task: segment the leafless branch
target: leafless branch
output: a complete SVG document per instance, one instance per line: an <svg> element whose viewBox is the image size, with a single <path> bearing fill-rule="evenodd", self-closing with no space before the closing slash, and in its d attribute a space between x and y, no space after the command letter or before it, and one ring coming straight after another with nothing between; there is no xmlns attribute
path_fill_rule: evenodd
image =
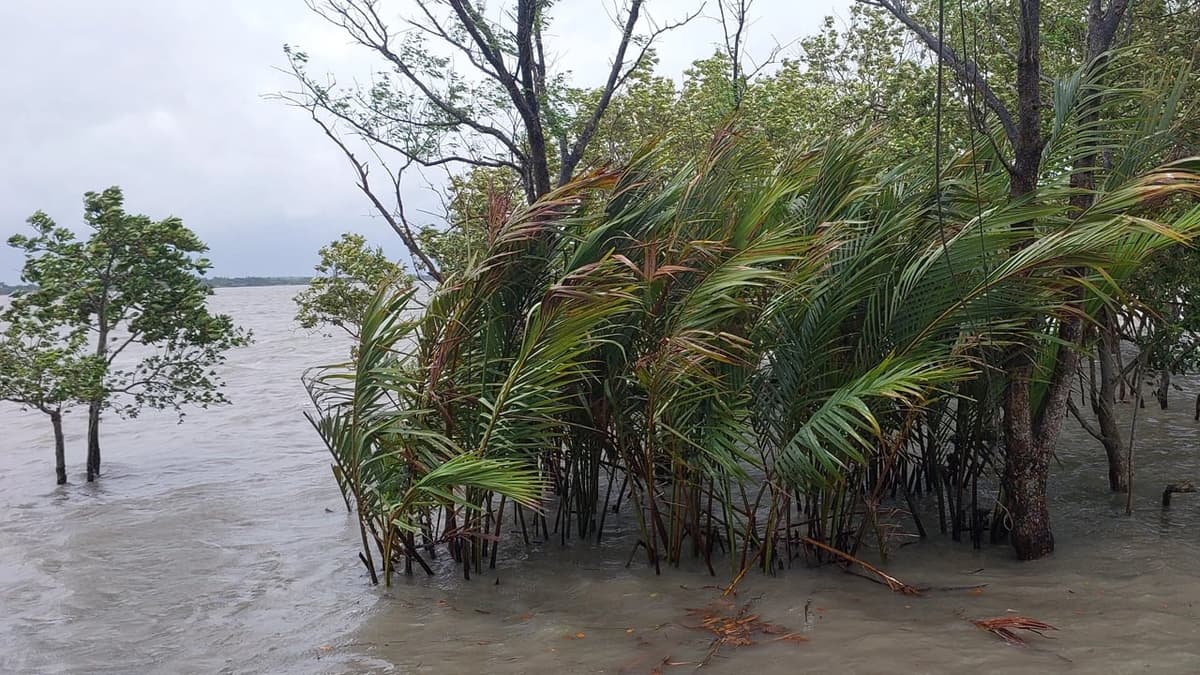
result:
<svg viewBox="0 0 1200 675"><path fill-rule="evenodd" d="M944 41L939 41L935 35L908 12L903 0L856 0L860 3L881 8L887 11L921 39L929 49L935 52L963 84L978 91L987 106L998 119L1010 143L1014 148L1018 147L1018 128L1010 111L997 96L975 62L966 55L961 55Z"/></svg>
<svg viewBox="0 0 1200 675"><path fill-rule="evenodd" d="M507 168L520 172L520 167L512 161L499 157L469 156L454 154L435 154L429 157L424 151L417 151L388 139L362 120L350 114L349 110L329 95L336 85L332 82L319 86L293 63L290 70L281 71L291 75L302 87L302 91L278 93L267 97L304 109L316 108L348 126L357 135L370 144L378 144L402 155L408 160L426 167L432 167L455 163L492 168ZM435 129L449 132L459 127L454 121L439 121L419 120L392 115L372 106L371 115L377 115L390 123L415 128ZM359 104L365 106L370 105L359 98Z"/></svg>
<svg viewBox="0 0 1200 675"><path fill-rule="evenodd" d="M1073 400L1068 400L1069 411L1072 415L1080 424L1085 431L1094 438L1099 441L1103 441L1104 437L1100 430L1088 421L1082 414Z"/></svg>
<svg viewBox="0 0 1200 675"><path fill-rule="evenodd" d="M440 94L403 58L391 48L391 34L375 10L376 0L331 0L321 3L311 0L306 0L310 9L334 25L342 28L358 43L380 54L431 103L447 116L479 133L496 139L518 158L524 155L521 145L509 134L473 117Z"/></svg>
<svg viewBox="0 0 1200 675"><path fill-rule="evenodd" d="M392 28L384 18L383 0L304 0L309 8L324 20L344 31L354 43L382 57L397 88L388 79L340 92L333 82L315 82L305 70L306 57L289 51L291 74L300 84L299 90L273 97L308 111L322 130L352 162L360 187L421 263L438 272L420 248L406 219L399 189L399 172L391 172L382 155L398 154L406 166L440 167L461 166L506 169L519 177L530 203L551 189L547 140L556 147L560 184L572 178L615 95L645 61L658 37L697 18L699 11L673 23L658 25L645 13L645 0L624 0L625 8L617 13L621 32L607 76L594 107L570 112L581 117L578 137L570 138L575 121L554 106L554 93L548 90L547 48L543 41L545 0L512 0L512 11L501 20L490 19L476 0L416 0L415 7ZM396 208L386 208L368 183L369 164L355 156L346 141L356 135L389 173L396 196ZM462 85L454 70L455 60L481 78L488 96L498 92L505 102L479 109L472 87ZM454 58L443 58L422 50L425 41L447 45ZM754 0L739 0L747 6Z"/></svg>
<svg viewBox="0 0 1200 675"><path fill-rule="evenodd" d="M605 84L600 97L587 122L569 151L563 159L560 171L559 183L564 184L569 180L582 157L611 101L613 96L623 85L628 78L641 66L657 38L670 31L682 27L700 16L703 7L677 21L661 25L653 25L649 34L644 40L637 56L626 66L625 55L632 40L644 0L633 0L626 16L623 31Z"/></svg>
<svg viewBox="0 0 1200 675"><path fill-rule="evenodd" d="M395 213L384 205L371 189L368 178L370 168L365 162L360 161L332 127L321 118L316 107L310 107L309 111L313 120L325 134L346 156L359 178L357 185L378 212L404 243L411 254L423 263L431 276L440 283L443 277L439 269L425 253L414 236L404 215L403 200L399 187L401 169L394 181L396 188L395 196L397 205Z"/></svg>

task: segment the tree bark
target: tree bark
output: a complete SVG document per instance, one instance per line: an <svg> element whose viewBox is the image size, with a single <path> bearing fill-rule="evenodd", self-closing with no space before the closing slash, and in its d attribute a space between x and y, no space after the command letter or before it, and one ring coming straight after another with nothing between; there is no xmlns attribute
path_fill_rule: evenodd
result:
<svg viewBox="0 0 1200 675"><path fill-rule="evenodd" d="M1099 385L1099 393L1092 401L1093 411L1099 423L1101 441L1107 456L1110 489L1114 492L1125 492L1128 488L1123 437L1115 415L1116 392L1121 375L1116 359L1116 351L1119 347L1115 320L1111 313L1105 312L1101 329L1101 338L1098 348L1098 358L1100 366Z"/></svg>
<svg viewBox="0 0 1200 675"><path fill-rule="evenodd" d="M1161 410L1167 410L1169 403L1169 393L1171 374L1169 366L1164 366L1160 372L1160 378L1159 385L1156 391L1156 396Z"/></svg>
<svg viewBox="0 0 1200 675"><path fill-rule="evenodd" d="M1036 559L1053 552L1054 546L1046 497L1046 486L1053 443L1048 445L1040 432L1045 424L1034 411L1031 390L1035 356L1029 348L1024 348L1014 359L1008 370L1008 380L1005 392L1005 434L1006 448L1005 487L1013 522L1011 538L1017 557L1022 560ZM1023 0L1020 4L1019 38L1016 59L1017 109L1013 167L1010 173L1010 197L1015 200L1028 198L1036 192L1043 142L1041 133L1040 0ZM1060 349L1050 386L1054 387L1070 351L1068 346ZM1032 223L1022 223L1014 227L1029 231L1030 238L1035 236Z"/></svg>
<svg viewBox="0 0 1200 675"><path fill-rule="evenodd" d="M103 403L103 391L97 393L97 398L89 402L88 413L87 482L93 482L100 473L100 456L99 433L100 413ZM105 277L96 312L98 334L95 355L108 362L108 349L109 319L108 314L111 266L111 260Z"/></svg>
<svg viewBox="0 0 1200 675"><path fill-rule="evenodd" d="M1082 321L1077 312L1066 311L1057 317L1059 345L1044 402L1035 411L1032 393L1032 378L1036 356L1032 348L1019 348L1008 365L1004 401L1004 430L1006 449L1004 488L1013 522L1012 539L1018 558L1025 560L1043 557L1054 550L1046 498L1049 462L1068 409L1082 335ZM989 96L990 86L964 54L958 55L910 16L898 0L860 0L884 8L913 31L954 70L968 91L977 90L1001 121L1013 150L1012 163L1005 163L1010 175L1009 195L1014 201L1032 199L1036 195L1043 149L1040 50L1041 0L1020 0L1016 62L1016 107L1014 116L994 95ZM1100 0L1089 0L1087 47L1089 65L1112 46L1115 31L1128 6L1128 0L1112 0L1106 10ZM1094 164L1085 151L1072 176L1072 185L1085 189L1093 183ZM1028 242L1037 237L1033 221L1014 224L1016 231L1027 232ZM1082 296L1072 301L1076 311L1082 305ZM1080 206L1088 195L1083 195L1073 206ZM1014 245L1014 252L1024 247L1027 242Z"/></svg>
<svg viewBox="0 0 1200 675"><path fill-rule="evenodd" d="M1116 389L1122 374L1116 360L1120 349L1119 329L1115 315L1104 310L1101 319L1099 351L1100 371L1100 396L1092 399L1092 406L1100 427L1100 439L1107 455L1110 489L1115 492L1127 492L1128 486L1122 435L1115 416ZM1089 0L1087 44L1087 67L1099 70L1104 67L1105 54L1113 42L1117 25L1124 15L1128 0L1114 0L1106 11L1099 0ZM1095 171L1096 165L1091 143L1087 143L1074 163L1070 180L1072 187L1079 191L1070 201L1072 209L1076 214L1085 212L1094 202ZM1081 125L1092 128L1099 120L1099 101L1093 98L1081 113Z"/></svg>
<svg viewBox="0 0 1200 675"><path fill-rule="evenodd" d="M1022 560L1037 559L1054 551L1054 540L1051 531L1046 495L1046 487L1049 465L1049 452L1038 442L1031 414L1031 379L1033 367L1029 354L1022 354L1021 363L1009 369L1004 401L1006 450L1005 457L1005 493L1008 499L1012 522L1011 539L1018 558Z"/></svg>
<svg viewBox="0 0 1200 675"><path fill-rule="evenodd" d="M1016 360L1010 369L1006 400L1006 483L1014 522L1013 545L1019 559L1027 560L1039 558L1054 551L1054 541L1050 529L1046 493L1049 464L1065 416L1078 361L1077 349L1082 337L1082 321L1078 312L1082 307L1082 297L1073 301L1075 312L1068 311L1058 317L1060 343L1041 410L1034 411L1031 390L1033 355L1027 352ZM1023 0L1020 4L1019 41L1017 57L1017 137L1009 195L1016 199L1025 198L1035 193L1039 174L1043 141L1041 133L1040 0ZM1099 0L1090 0L1087 45L1089 66L1103 67L1099 61L1113 43L1116 28L1128 6L1127 0L1113 0L1105 10ZM1094 185L1094 162L1086 149L1073 168L1071 184L1086 191ZM1074 208L1086 207L1091 201L1091 195L1083 194L1071 201ZM1080 115L1085 120L1094 120L1099 112L1093 108Z"/></svg>
<svg viewBox="0 0 1200 675"><path fill-rule="evenodd" d="M1120 347L1119 328L1116 317L1112 312L1106 311L1102 315L1101 338L1099 347L1100 375L1100 394L1098 400L1093 400L1093 406L1101 431L1101 440L1107 456L1110 489L1115 492L1125 492L1129 489L1122 435L1115 417L1116 390L1119 380L1123 389L1124 377L1118 360ZM1113 45L1117 26L1123 18L1128 5L1128 0L1113 0L1105 10L1099 0L1089 0L1087 48L1088 67L1104 68L1105 54ZM1095 159L1089 148L1075 161L1070 184L1081 191L1071 201L1073 209L1084 212L1093 202ZM1092 126L1099 120L1099 102L1093 100L1091 108L1082 115L1083 125Z"/></svg>
<svg viewBox="0 0 1200 675"><path fill-rule="evenodd" d="M62 423L62 415L61 411L55 410L49 413L54 433L55 441L56 475L58 485L62 485L67 483L67 477L65 459L65 442Z"/></svg>
<svg viewBox="0 0 1200 675"><path fill-rule="evenodd" d="M90 482L100 475L100 460L99 427L101 405L99 401L89 402L88 415L88 438L87 461L87 480Z"/></svg>

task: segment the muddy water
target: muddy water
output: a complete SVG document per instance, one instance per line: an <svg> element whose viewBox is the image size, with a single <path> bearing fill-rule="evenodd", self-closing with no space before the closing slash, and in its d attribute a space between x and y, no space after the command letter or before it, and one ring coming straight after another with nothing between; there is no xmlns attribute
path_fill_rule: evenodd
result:
<svg viewBox="0 0 1200 675"><path fill-rule="evenodd" d="M458 574L400 580L392 589L371 589L355 557L358 538L328 471L324 451L300 415L306 400L297 378L305 366L341 358L345 344L293 329L289 299L296 288L219 290L214 302L256 332L257 344L234 354L226 370L233 406L190 414L182 426L170 415L151 414L132 422L109 419L104 429L105 475L94 486L83 483L83 419L68 418L71 484L55 488L47 420L8 406L0 414L0 673L649 672L686 672L709 653L709 642L687 610L715 602L714 580L697 569L670 570L657 578L638 559L627 569L629 523L616 522L605 544L511 546L498 571L464 582ZM1196 381L1187 381L1168 412L1149 406L1139 418L1135 515L1125 517L1123 499L1107 494L1099 448L1072 428L1061 447L1052 485L1058 552L1049 560L1019 565L1000 547L976 551L938 536L896 551L888 570L912 584L951 587L985 584L980 591L934 589L915 599L832 569L796 569L771 579L751 573L739 588L737 603L753 602L753 613L809 637L808 643L778 642L718 652L705 670L721 673L883 672L1200 672L1200 495L1179 495L1167 513L1156 505L1164 483L1179 478L1200 479L1200 425L1190 419ZM1060 626L1052 641L1033 637L1028 648L1009 647L963 620L1016 613Z"/></svg>

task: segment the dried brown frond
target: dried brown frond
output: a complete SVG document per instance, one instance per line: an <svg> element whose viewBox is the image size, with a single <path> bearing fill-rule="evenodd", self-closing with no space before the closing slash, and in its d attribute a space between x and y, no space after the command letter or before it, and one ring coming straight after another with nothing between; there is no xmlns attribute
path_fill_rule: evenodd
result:
<svg viewBox="0 0 1200 675"><path fill-rule="evenodd" d="M791 631L785 627L764 621L760 615L751 613L752 603L737 604L727 599L720 599L703 608L689 609L688 614L700 620L700 625L689 627L711 633L714 637L708 653L700 665L707 664L724 646L742 647L755 645L765 641L807 642L807 637L800 633ZM763 639L770 635L772 639Z"/></svg>
<svg viewBox="0 0 1200 675"><path fill-rule="evenodd" d="M972 620L973 624L982 629L997 635L1010 644L1023 646L1027 642L1014 630L1023 630L1032 632L1047 638L1043 631L1048 630L1058 630L1053 625L1026 617L1016 616L1003 616L995 618Z"/></svg>

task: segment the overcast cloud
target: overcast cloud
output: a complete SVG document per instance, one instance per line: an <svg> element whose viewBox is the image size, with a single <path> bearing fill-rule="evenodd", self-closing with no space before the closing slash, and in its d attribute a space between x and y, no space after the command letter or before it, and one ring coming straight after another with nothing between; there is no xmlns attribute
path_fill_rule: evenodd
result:
<svg viewBox="0 0 1200 675"><path fill-rule="evenodd" d="M63 226L80 223L82 192L119 184L125 191L128 210L156 217L178 215L208 243L218 276L309 274L319 246L347 230L359 231L397 255L403 253L383 223L371 217L343 158L302 114L261 97L288 86L277 70L284 42L301 46L311 54L313 69L364 75L374 62L296 0L6 0L0 3L0 63L5 63L5 93L0 111L0 241L25 227L24 220L37 209L45 210ZM555 9L554 46L561 66L574 72L579 83L600 83L614 42L600 0L562 0ZM851 0L758 0L751 38L763 51L775 39L786 43L816 30L824 14L845 16ZM677 77L692 60L710 54L719 37L719 25L700 20L669 36L660 44L660 74ZM699 6L695 0L648 0L651 15L664 21ZM17 280L21 256L0 245L0 282ZM433 201L416 190L406 197L417 210ZM405 2L383 2L385 9L399 14Z"/></svg>

